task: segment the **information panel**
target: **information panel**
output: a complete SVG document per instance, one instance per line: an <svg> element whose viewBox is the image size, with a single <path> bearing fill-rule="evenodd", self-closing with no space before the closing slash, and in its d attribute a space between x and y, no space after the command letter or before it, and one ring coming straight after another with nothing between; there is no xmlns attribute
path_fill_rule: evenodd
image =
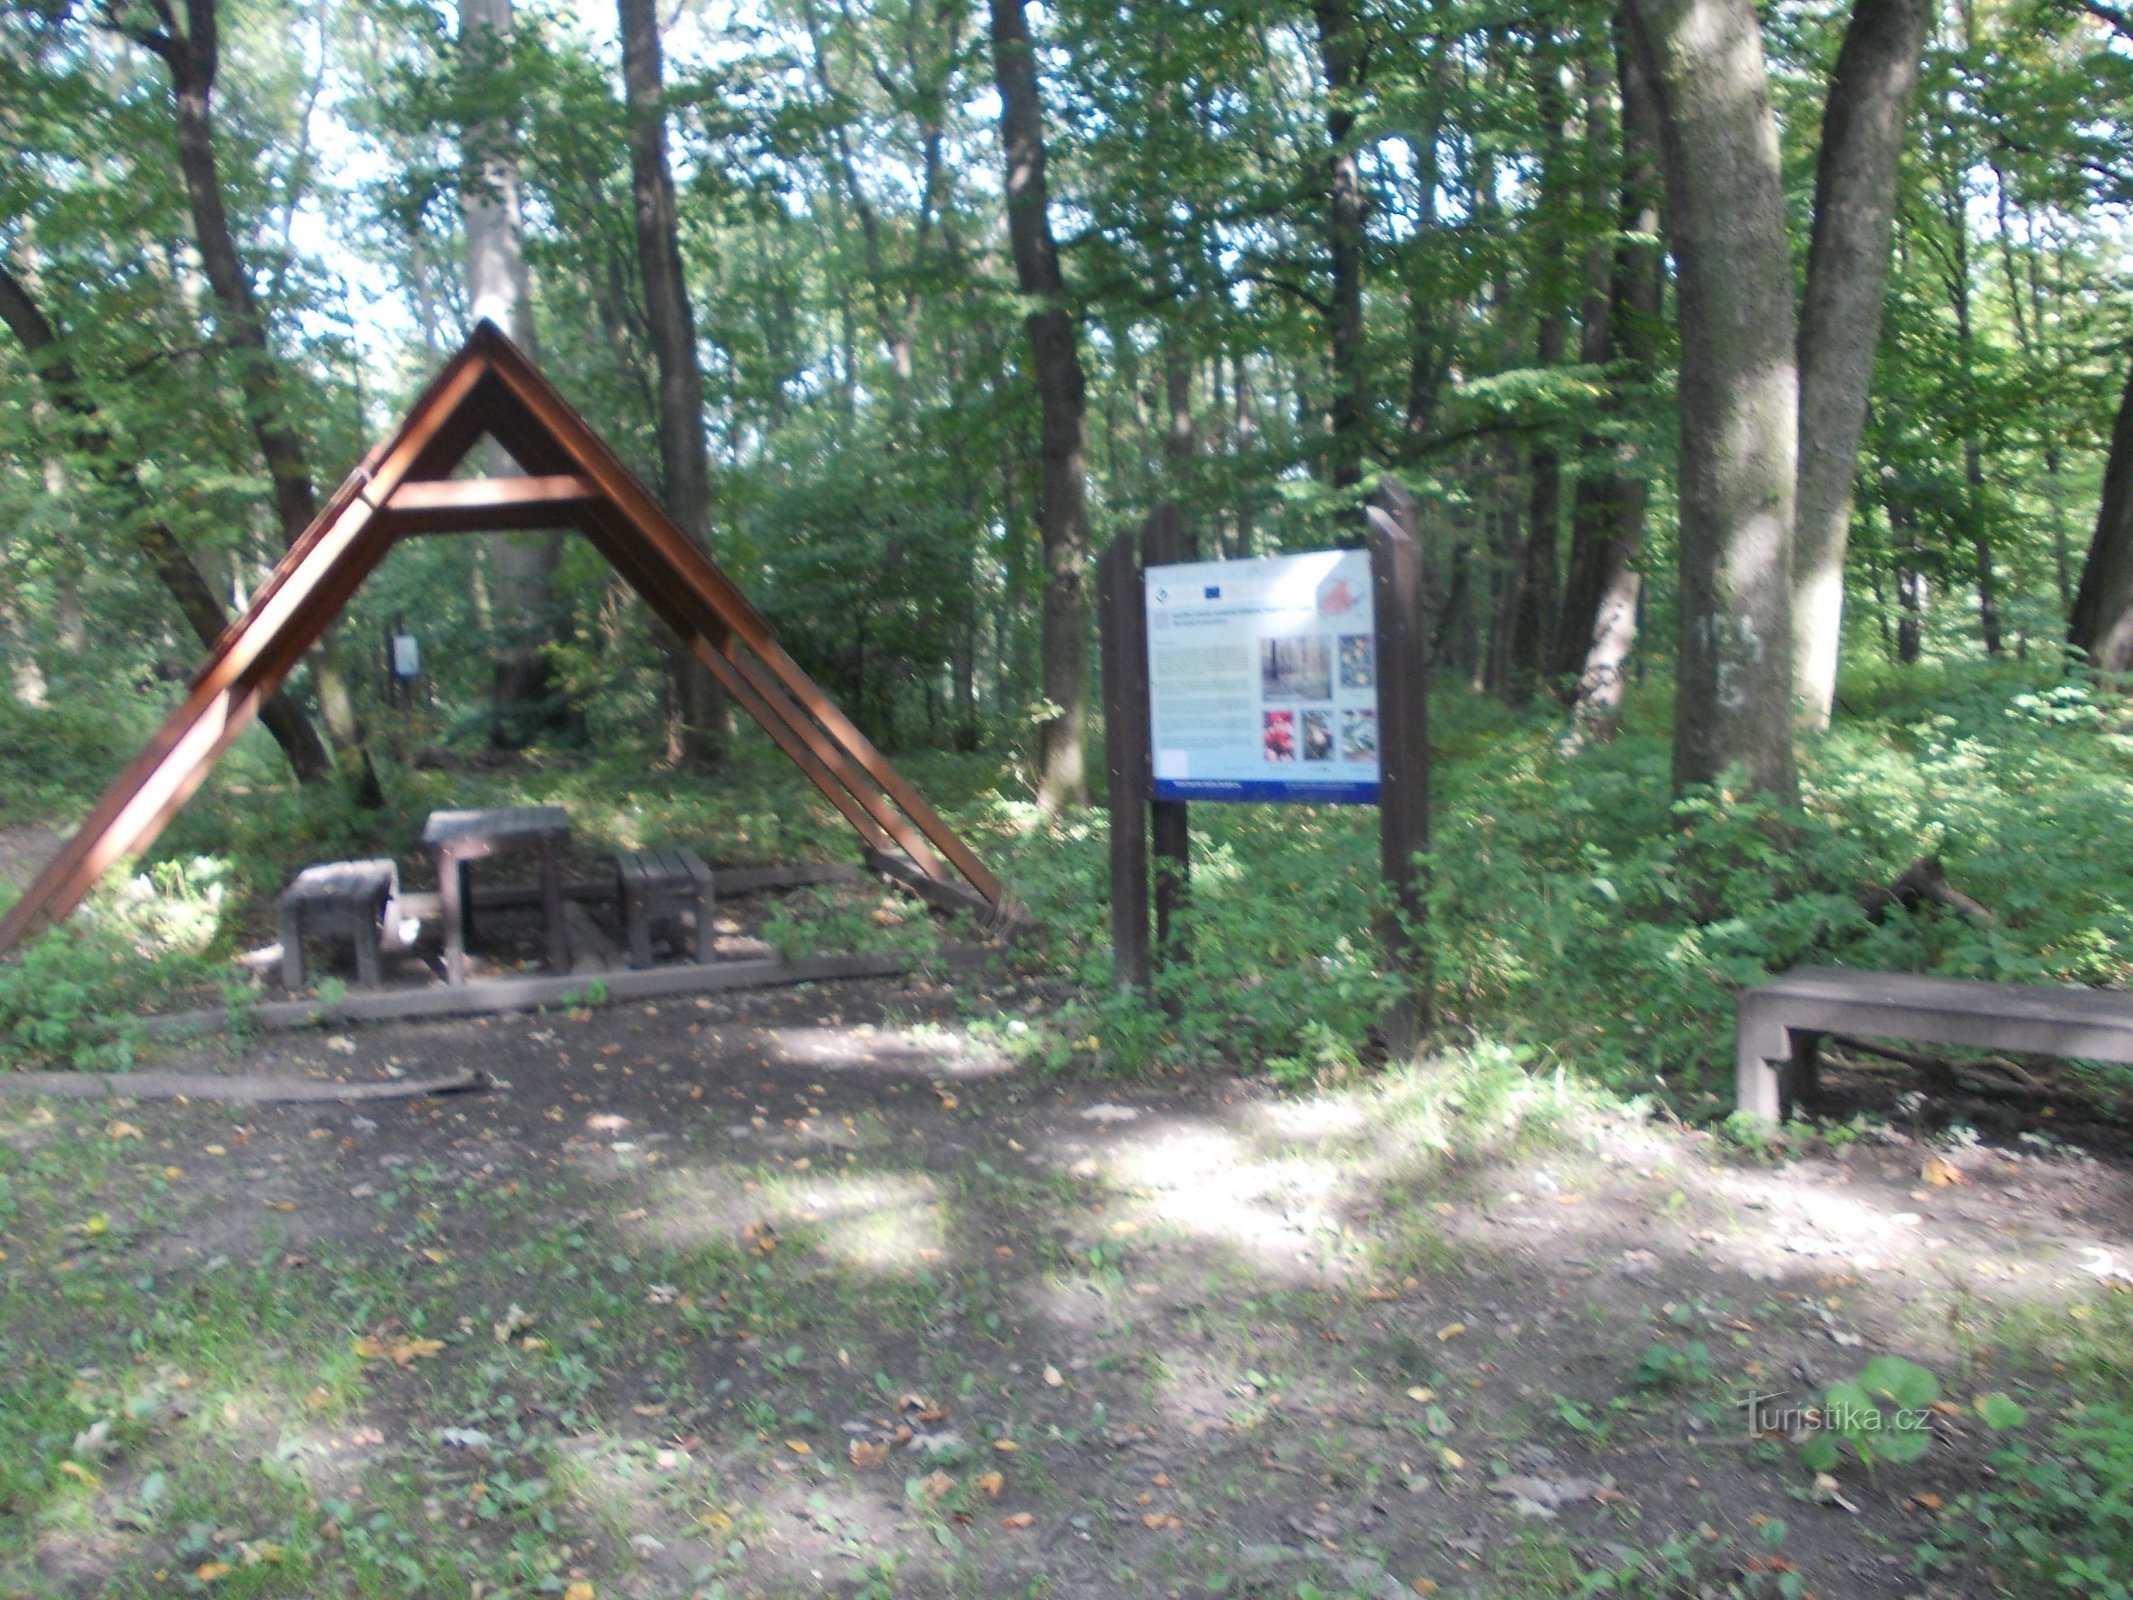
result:
<svg viewBox="0 0 2133 1600"><path fill-rule="evenodd" d="M1375 803L1379 790L1377 664L1369 554L1356 549L1261 559L1153 566L1145 571L1154 795L1159 800Z"/></svg>

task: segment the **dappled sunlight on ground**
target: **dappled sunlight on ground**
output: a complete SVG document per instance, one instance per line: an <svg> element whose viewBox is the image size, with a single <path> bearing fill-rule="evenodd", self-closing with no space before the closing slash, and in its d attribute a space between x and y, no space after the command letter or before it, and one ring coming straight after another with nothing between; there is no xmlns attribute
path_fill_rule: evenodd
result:
<svg viewBox="0 0 2133 1600"><path fill-rule="evenodd" d="M1784 1517L1821 1594L1905 1596L1910 1488L1952 1498L1978 1454L1954 1420L1936 1466L1901 1482L1845 1480L1861 1524L1797 1500L1798 1475L1736 1429L1739 1396L1847 1375L1878 1350L1911 1352L1974 1391L1996 1314L2068 1307L2127 1208L2116 1173L2055 1158L1954 1150L1955 1181L1928 1184L1918 1145L1879 1141L1763 1167L1489 1052L1289 1099L1226 1080L1103 1083L1010 1070L955 1025L839 1027L794 995L756 1012L636 1007L356 1040L380 1073L460 1052L507 1065L508 1093L446 1103L246 1113L241 1142L227 1114L200 1107L127 1108L143 1139L106 1136L109 1109L5 1120L11 1156L55 1149L0 1269L17 1325L44 1327L48 1290L97 1315L52 1322L41 1336L112 1377L77 1411L66 1367L35 1368L47 1440L113 1418L208 1347L229 1370L191 1418L151 1406L95 1460L96 1492L47 1462L23 1502L34 1539L0 1564L0 1592L100 1593L115 1577L214 1558L177 1542L195 1523L291 1551L266 1594L411 1589L410 1561L433 1587L528 1591L590 1581L600 1596L921 1596L1318 1593L1567 1594L1615 1550L1693 1539L1702 1576L1723 1586L1762 1543L1748 1516ZM122 1522L124 1499L154 1470L191 1509ZM1499 1484L1585 1484L1544 1518L1514 1509ZM1637 1378L1655 1348L1689 1363L1668 1387ZM324 1534L306 1504L344 1506L353 1523Z"/></svg>

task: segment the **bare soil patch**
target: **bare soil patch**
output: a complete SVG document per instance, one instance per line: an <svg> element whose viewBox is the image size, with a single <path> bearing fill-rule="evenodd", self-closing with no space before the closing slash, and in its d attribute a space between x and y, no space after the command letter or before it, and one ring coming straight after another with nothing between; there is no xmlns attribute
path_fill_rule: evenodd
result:
<svg viewBox="0 0 2133 1600"><path fill-rule="evenodd" d="M1030 1000L916 980L280 1038L238 1052L203 1044L155 1065L367 1079L477 1065L506 1081L494 1095L356 1107L0 1106L0 1173L18 1199L0 1277L29 1403L49 1405L48 1460L0 1502L0 1594L153 1592L219 1562L254 1593L534 1593L589 1582L599 1595L1565 1595L1606 1573L1628 1594L1773 1593L1791 1571L1825 1597L1988 1594L1989 1575L1921 1578L1912 1557L1942 1508L1979 1480L1986 1443L1962 1401L2047 1374L2002 1370L1994 1328L2078 1309L2122 1258L2133 1202L2126 1172L2063 1147L1928 1145L1899 1127L1783 1166L1755 1164L1696 1134L1586 1107L1517 1074L1448 1107L1423 1078L1299 1099L1215 1076L1134 1085L1043 1076L1013 1063L1013 1018ZM1747 1397L1810 1394L1885 1350L1931 1366L1956 1404L1922 1464L1843 1478L1844 1507L1818 1497L1789 1445L1749 1436ZM1649 1382L1654 1346L1681 1356L1670 1380ZM140 1502L154 1473L188 1506Z"/></svg>

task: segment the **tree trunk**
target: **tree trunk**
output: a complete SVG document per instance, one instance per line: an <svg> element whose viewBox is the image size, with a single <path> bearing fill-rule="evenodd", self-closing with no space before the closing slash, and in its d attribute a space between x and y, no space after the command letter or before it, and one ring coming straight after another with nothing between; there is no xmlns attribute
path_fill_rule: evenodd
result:
<svg viewBox="0 0 2133 1600"><path fill-rule="evenodd" d="M1628 679L1626 671L1641 615L1641 558L1647 494L1645 479L1636 472L1633 445L1614 446L1615 463L1580 484L1580 511L1602 526L1591 542L1596 549L1593 576L1580 585L1592 598L1568 614L1586 628L1573 704L1573 741L1581 736L1610 741L1620 726ZM1622 236L1615 251L1606 322L1608 341L1630 379L1641 387L1651 382L1666 270L1660 248L1662 184L1658 111L1649 75L1618 23L1615 54L1622 109ZM1583 503L1588 480L1591 485L1591 505ZM1619 395L1610 406L1627 410Z"/></svg>
<svg viewBox="0 0 2133 1600"><path fill-rule="evenodd" d="M23 347L57 413L68 420L71 446L87 458L98 481L134 505L147 506L152 498L131 464L120 459L91 394L70 359L58 348L56 332L20 282L0 264L0 316ZM228 616L171 529L161 518L147 517L136 523L133 540L203 647L212 647L228 627ZM282 749L299 783L314 784L329 778L332 767L325 748L303 710L279 688L261 706L260 719Z"/></svg>
<svg viewBox="0 0 2133 1600"><path fill-rule="evenodd" d="M1328 94L1328 227L1332 272L1332 287L1329 316L1333 387L1331 407L1331 484L1337 489L1351 488L1362 481L1368 412L1364 350L1363 287L1364 213L1357 159L1351 140L1364 71L1365 47L1350 0L1316 0L1314 7L1324 79Z"/></svg>
<svg viewBox="0 0 2133 1600"><path fill-rule="evenodd" d="M1543 23L1534 26L1532 71L1540 128L1541 155L1530 273L1537 323L1533 362L1542 371L1562 364L1567 348L1567 324L1571 285L1563 216L1572 204L1567 139L1567 107L1561 79L1562 60L1553 32ZM1562 485L1562 457L1552 436L1543 433L1528 453L1528 501L1525 536L1519 555L1504 694L1512 704L1525 704L1546 672L1559 604Z"/></svg>
<svg viewBox="0 0 2133 1600"><path fill-rule="evenodd" d="M2133 373L2129 375L2113 425L2095 531L2081 575L2068 628L2068 644L2082 652L2091 668L2113 674L2133 673Z"/></svg>
<svg viewBox="0 0 2133 1600"><path fill-rule="evenodd" d="M1042 685L1048 708L1040 727L1038 802L1046 815L1087 801L1085 758L1087 679L1087 603L1084 590L1089 547L1086 465L1086 386L1078 351L1075 319L1068 305L1049 213L1041 103L1023 0L990 0L992 56L1001 105L1001 135L1005 158L1008 231L1019 291L1034 304L1025 321L1041 412L1039 519L1045 575L1042 617Z"/></svg>
<svg viewBox="0 0 2133 1600"><path fill-rule="evenodd" d="M556 719L552 677L544 648L559 631L551 591L562 548L559 532L490 534L487 549L493 572L496 621L491 743L501 748L520 744ZM531 357L538 357L528 270L524 257L517 165L508 128L498 119L464 129L461 203L466 237L471 320L491 320ZM473 72L494 74L509 58L512 33L511 0L458 0L461 54ZM483 444L483 469L491 477L522 476L516 462L492 439Z"/></svg>
<svg viewBox="0 0 2133 1600"><path fill-rule="evenodd" d="M1667 206L1679 280L1679 620L1673 773L1677 790L1716 781L1730 766L1741 765L1751 785L1789 803L1798 795L1791 731L1790 561L1797 459L1797 381L1791 284L1778 145L1754 0L1629 0L1633 39L1650 72L1657 100Z"/></svg>
<svg viewBox="0 0 2133 1600"><path fill-rule="evenodd" d="M1856 0L1825 100L1799 342L1799 457L1793 574L1795 699L1802 724L1819 731L1830 724L1839 656L1852 488L1886 299L1899 159L1932 10L1929 0Z"/></svg>
<svg viewBox="0 0 2133 1600"><path fill-rule="evenodd" d="M684 274L662 96L663 58L654 0L618 0L625 96L629 119L635 232L648 326L658 371L657 422L664 504L671 517L690 536L708 548L711 503L701 368L694 319ZM715 681L687 644L662 626L678 713L676 755L682 764L695 767L713 764L720 753L724 706Z"/></svg>
<svg viewBox="0 0 2133 1600"><path fill-rule="evenodd" d="M156 28L126 28L128 35L163 60L172 81L177 154L198 249L227 343L233 348L245 413L269 479L284 543L294 541L316 516L318 499L301 438L291 419L278 363L233 234L220 187L211 105L220 61L217 0L186 0L183 31L168 5L155 6ZM330 623L311 652L321 715L329 737L354 772L358 800L378 806L383 799L339 668Z"/></svg>

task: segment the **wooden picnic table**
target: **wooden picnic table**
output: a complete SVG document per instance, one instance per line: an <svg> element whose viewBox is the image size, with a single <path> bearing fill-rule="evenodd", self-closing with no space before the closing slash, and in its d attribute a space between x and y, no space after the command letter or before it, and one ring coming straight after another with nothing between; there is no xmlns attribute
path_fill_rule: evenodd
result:
<svg viewBox="0 0 2133 1600"><path fill-rule="evenodd" d="M466 943L471 921L470 875L472 862L507 853L536 853L550 971L566 974L570 964L565 918L562 851L569 838L568 812L558 805L434 811L426 821L421 840L437 865L448 986L466 984Z"/></svg>

